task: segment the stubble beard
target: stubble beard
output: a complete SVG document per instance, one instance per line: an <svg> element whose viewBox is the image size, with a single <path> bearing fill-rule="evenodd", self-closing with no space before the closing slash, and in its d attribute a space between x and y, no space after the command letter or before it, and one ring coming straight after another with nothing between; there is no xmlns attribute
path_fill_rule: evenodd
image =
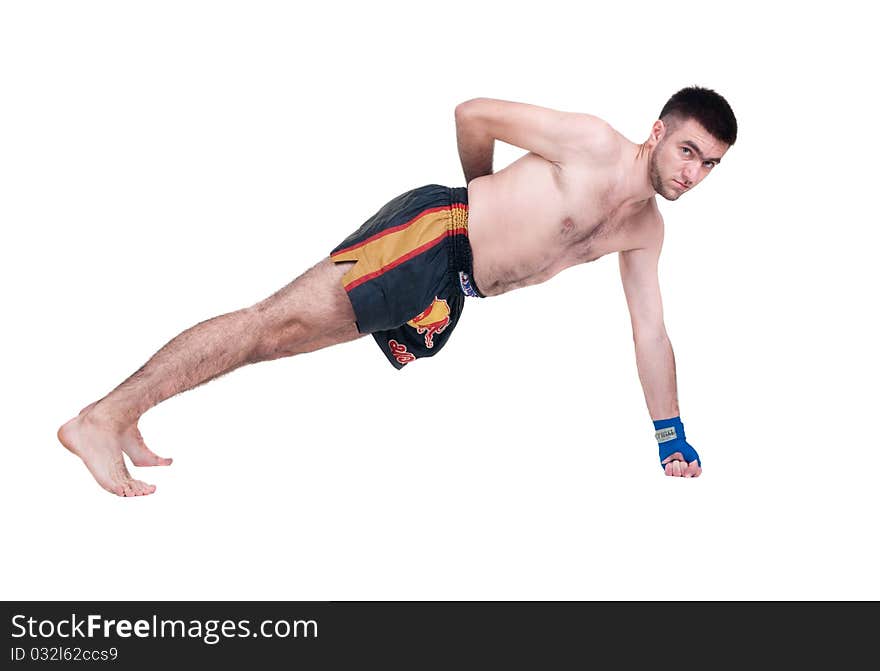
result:
<svg viewBox="0 0 880 671"><path fill-rule="evenodd" d="M657 165L657 156L663 145L663 141L657 146L652 154L650 161L650 178L655 192L667 200L673 201L678 199L680 193L674 191L665 186L661 177L659 169Z"/></svg>

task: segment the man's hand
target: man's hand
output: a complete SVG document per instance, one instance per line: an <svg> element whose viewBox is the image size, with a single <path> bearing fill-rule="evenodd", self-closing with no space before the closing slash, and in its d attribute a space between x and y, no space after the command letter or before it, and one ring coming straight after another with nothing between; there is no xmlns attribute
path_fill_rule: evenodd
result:
<svg viewBox="0 0 880 671"><path fill-rule="evenodd" d="M698 477L701 473L701 462L698 453L687 441L683 425L679 416L666 419L654 420L655 437L659 445L659 459L666 475L674 477Z"/></svg>
<svg viewBox="0 0 880 671"><path fill-rule="evenodd" d="M681 477L699 477L702 470L699 463L696 459L688 463L684 458L683 452L675 452L661 462L664 467L666 476Z"/></svg>

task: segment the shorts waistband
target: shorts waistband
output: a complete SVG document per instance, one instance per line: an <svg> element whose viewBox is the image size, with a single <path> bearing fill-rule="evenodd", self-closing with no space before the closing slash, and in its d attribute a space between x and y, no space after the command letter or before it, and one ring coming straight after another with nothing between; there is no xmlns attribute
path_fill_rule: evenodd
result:
<svg viewBox="0 0 880 671"><path fill-rule="evenodd" d="M451 248L450 261L450 273L458 284L463 294L472 297L485 297L479 290L473 278L473 263L472 252L467 233L468 201L467 187L449 187L449 197L451 216L451 229L465 230L464 234L454 234L449 236Z"/></svg>

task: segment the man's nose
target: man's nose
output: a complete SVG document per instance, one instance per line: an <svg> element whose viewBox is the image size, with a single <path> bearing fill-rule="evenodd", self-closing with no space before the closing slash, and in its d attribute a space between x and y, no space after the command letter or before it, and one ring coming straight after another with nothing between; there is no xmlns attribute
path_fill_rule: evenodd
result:
<svg viewBox="0 0 880 671"><path fill-rule="evenodd" d="M690 186L694 184L698 176L698 168L691 166L685 166L683 173L684 181L686 186Z"/></svg>

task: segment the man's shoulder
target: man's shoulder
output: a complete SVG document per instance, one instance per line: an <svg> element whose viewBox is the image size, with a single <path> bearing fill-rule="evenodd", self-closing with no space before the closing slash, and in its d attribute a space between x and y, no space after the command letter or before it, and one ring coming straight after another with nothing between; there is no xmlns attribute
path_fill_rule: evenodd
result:
<svg viewBox="0 0 880 671"><path fill-rule="evenodd" d="M631 234L630 242L633 249L653 249L658 253L662 246L664 234L664 221L656 201L655 197L650 197L643 207L634 212L630 217L628 224Z"/></svg>
<svg viewBox="0 0 880 671"><path fill-rule="evenodd" d="M546 108L540 108L552 112L556 115L551 124L555 130L558 142L562 151L558 152L564 163L580 163L590 159L597 159L612 155L619 143L618 139L619 133L605 120L595 115L582 112L563 112Z"/></svg>
<svg viewBox="0 0 880 671"><path fill-rule="evenodd" d="M581 136L584 140L579 143L579 148L585 153L596 159L610 160L617 156L622 149L625 138L609 123L600 117L585 113L577 115L577 122L585 131Z"/></svg>
<svg viewBox="0 0 880 671"><path fill-rule="evenodd" d="M644 223L662 223L663 220L657 203L656 194L637 204L633 205L630 217L630 221L636 221Z"/></svg>

